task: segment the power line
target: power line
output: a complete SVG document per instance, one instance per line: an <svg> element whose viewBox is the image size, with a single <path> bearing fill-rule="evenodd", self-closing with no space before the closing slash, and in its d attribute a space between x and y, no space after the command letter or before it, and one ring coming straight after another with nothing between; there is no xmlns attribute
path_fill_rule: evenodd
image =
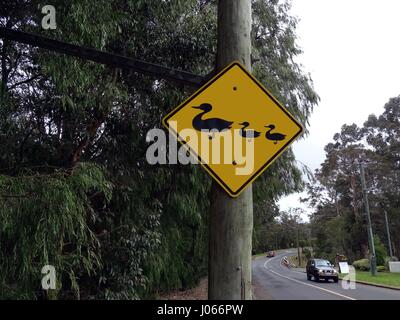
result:
<svg viewBox="0 0 400 320"><path fill-rule="evenodd" d="M160 78L170 80L175 82L193 87L200 87L207 80L208 76L200 76L187 72L170 68L160 65L146 62L136 59L109 53L90 48L71 44L41 36L33 34L2 27L0 27L0 37L6 39L45 49L95 62L125 69L130 69L140 73L151 75Z"/></svg>

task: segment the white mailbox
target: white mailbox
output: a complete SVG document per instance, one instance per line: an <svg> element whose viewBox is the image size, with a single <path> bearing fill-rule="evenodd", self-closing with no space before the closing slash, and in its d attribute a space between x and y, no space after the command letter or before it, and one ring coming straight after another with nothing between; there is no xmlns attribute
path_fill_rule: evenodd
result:
<svg viewBox="0 0 400 320"><path fill-rule="evenodd" d="M389 268L390 272L395 273L400 273L400 262L389 262Z"/></svg>

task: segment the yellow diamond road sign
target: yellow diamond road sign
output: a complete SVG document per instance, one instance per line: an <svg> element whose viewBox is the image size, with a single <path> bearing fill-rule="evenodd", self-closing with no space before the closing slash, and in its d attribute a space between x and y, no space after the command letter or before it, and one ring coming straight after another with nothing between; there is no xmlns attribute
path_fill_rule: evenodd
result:
<svg viewBox="0 0 400 320"><path fill-rule="evenodd" d="M303 128L293 117L240 63L234 62L216 76L183 103L165 117L163 123L201 164L207 171L232 197L236 197L274 161L302 132Z"/></svg>

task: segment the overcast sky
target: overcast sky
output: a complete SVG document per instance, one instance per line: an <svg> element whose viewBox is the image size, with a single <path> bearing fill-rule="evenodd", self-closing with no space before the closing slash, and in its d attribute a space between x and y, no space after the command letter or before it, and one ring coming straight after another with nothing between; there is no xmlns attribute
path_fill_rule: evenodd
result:
<svg viewBox="0 0 400 320"><path fill-rule="evenodd" d="M311 119L310 134L306 139L294 144L295 157L314 171L325 159L324 146L332 140L334 134L340 131L341 125L354 123L362 125L370 113L381 114L385 103L392 97L400 95L400 0L293 0L292 13L300 19L297 30L298 44L305 52L299 59L305 70L311 74L315 88L321 99L319 106L315 108ZM311 211L298 201L300 194L295 194L280 200L281 210L286 210L291 207L302 207Z"/></svg>

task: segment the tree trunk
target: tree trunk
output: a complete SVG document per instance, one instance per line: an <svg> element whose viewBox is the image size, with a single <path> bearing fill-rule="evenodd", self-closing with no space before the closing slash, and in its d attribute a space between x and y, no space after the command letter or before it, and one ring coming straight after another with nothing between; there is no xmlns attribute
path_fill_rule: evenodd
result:
<svg viewBox="0 0 400 320"><path fill-rule="evenodd" d="M4 99L7 88L8 77L9 71L7 68L6 60L7 52L7 42L4 38L3 41L3 43L1 55L1 67L2 73L1 77L0 96L2 101Z"/></svg>
<svg viewBox="0 0 400 320"><path fill-rule="evenodd" d="M213 182L211 202L209 257L209 299L214 300L225 299L229 300L252 299L251 279L251 264L253 217L253 208L252 189L250 185L237 199L232 199L217 183ZM218 44L217 67L219 71L236 59L240 61L251 72L251 40L250 36L251 28L251 0L219 0L218 11Z"/></svg>

